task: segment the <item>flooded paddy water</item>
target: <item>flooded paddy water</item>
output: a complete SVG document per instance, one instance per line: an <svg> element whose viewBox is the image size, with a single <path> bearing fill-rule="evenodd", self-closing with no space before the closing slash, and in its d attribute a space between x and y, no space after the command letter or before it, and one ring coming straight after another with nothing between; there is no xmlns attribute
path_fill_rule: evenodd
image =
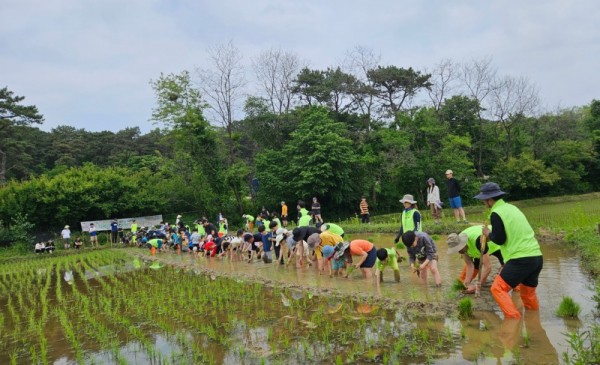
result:
<svg viewBox="0 0 600 365"><path fill-rule="evenodd" d="M259 261L251 263L218 259L197 258L189 254L161 253L153 258L143 249L99 250L58 257L49 256L0 264L0 364L70 364L74 363L97 364L281 364L330 363L539 364L561 363L562 353L569 349L565 333L588 328L595 320L594 284L582 270L575 252L557 243L542 244L544 264L538 289L540 312L527 311L522 321L501 321L502 316L486 288L480 298L473 298L475 311L473 319L458 319L455 306L462 295L452 291L451 285L463 266L459 254L448 256L444 237L436 237L443 283L442 288L435 288L432 281L425 286L409 269L406 261L401 264L401 283L395 283L391 272L385 272L385 280L379 293L373 281L366 282L357 270L347 279L317 274L313 268L298 269ZM582 308L579 320L566 320L556 316L555 312L564 295L572 297ZM390 247L394 236L383 234L370 234L351 237L371 239L378 247Z"/></svg>

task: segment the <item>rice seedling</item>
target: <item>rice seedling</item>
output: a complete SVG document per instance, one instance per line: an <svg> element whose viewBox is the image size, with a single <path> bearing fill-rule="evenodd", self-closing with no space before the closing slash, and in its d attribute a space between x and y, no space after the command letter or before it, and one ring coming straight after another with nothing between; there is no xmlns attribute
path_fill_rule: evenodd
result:
<svg viewBox="0 0 600 365"><path fill-rule="evenodd" d="M570 318L577 318L581 310L580 305L575 302L572 298L568 296L564 296L556 312L557 316L565 318L565 317Z"/></svg>
<svg viewBox="0 0 600 365"><path fill-rule="evenodd" d="M459 318L465 319L470 318L472 318L473 314L473 302L471 298L469 297L465 297L458 302L458 312Z"/></svg>

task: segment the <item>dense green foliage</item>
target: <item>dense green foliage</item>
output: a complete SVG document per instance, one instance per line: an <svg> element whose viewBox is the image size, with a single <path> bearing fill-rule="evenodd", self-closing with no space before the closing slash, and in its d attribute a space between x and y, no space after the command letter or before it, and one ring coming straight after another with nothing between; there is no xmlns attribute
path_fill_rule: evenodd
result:
<svg viewBox="0 0 600 365"><path fill-rule="evenodd" d="M325 219L334 220L356 216L361 195L367 195L372 213L379 214L401 210L398 198L405 194L413 194L425 211L426 178L436 178L443 201L447 200L444 170L452 169L461 185L463 202L470 204L481 183L487 180L497 181L513 200L543 196L581 193L598 190L600 178L600 101L594 100L590 105L534 116L531 108L504 110L509 100L502 104L500 91L486 99L469 86L439 99L432 106L415 104L416 96L439 88L439 82L429 74L407 68L374 65L361 75L334 68L323 70L301 69L288 85L294 108L272 108L274 101L258 95L249 96L244 107L245 117L226 127L217 127L205 115L209 105L189 72L163 75L149 83L157 96L151 119L165 127L142 134L138 128L97 133L62 125L46 133L30 125L42 120L35 107L21 105L23 97L15 97L7 88L0 90L0 152L6 165L5 172L8 182L0 190L0 218L6 226L16 214L26 215L39 228L54 228L88 219L101 219L141 214L194 212L211 217L222 211L235 224L243 212L256 212L263 206L270 210L278 210L280 200L287 200L293 219L296 200L309 201L315 195L321 202ZM512 97L509 89L506 98Z"/></svg>

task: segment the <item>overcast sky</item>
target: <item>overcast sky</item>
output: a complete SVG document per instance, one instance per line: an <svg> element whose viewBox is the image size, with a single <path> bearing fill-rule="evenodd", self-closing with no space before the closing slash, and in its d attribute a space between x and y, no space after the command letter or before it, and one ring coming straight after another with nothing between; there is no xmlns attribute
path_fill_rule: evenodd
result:
<svg viewBox="0 0 600 365"><path fill-rule="evenodd" d="M175 0L169 1L129 0L0 0L0 87L6 86L16 94L26 97L25 104L35 104L46 119L41 129L49 130L59 125L69 125L94 131L115 130L138 125L144 133L155 126L149 120L155 99L148 82L163 73L174 73L206 66L206 51L208 47L232 41L243 53L247 64L262 51L276 47L295 52L313 68L321 69L339 64L347 50L360 44L382 55L382 64L423 69L447 58L459 61L490 56L499 73L514 76L526 76L538 87L543 104L549 109L584 105L600 97L600 2L596 0L463 1L339 0ZM248 66L249 79L253 70Z"/></svg>

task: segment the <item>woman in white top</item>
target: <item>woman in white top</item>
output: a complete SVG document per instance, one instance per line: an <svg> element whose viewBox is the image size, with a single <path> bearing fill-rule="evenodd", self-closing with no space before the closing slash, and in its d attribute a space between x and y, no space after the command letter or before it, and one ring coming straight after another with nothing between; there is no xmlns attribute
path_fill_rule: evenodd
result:
<svg viewBox="0 0 600 365"><path fill-rule="evenodd" d="M428 185L427 194L427 204L430 208L435 224L437 224L441 222L442 209L441 204L439 189L435 182L434 178L429 178L427 181Z"/></svg>
<svg viewBox="0 0 600 365"><path fill-rule="evenodd" d="M61 235L64 241L65 250L70 248L70 242L71 234L69 225L66 225L62 231L61 230Z"/></svg>

